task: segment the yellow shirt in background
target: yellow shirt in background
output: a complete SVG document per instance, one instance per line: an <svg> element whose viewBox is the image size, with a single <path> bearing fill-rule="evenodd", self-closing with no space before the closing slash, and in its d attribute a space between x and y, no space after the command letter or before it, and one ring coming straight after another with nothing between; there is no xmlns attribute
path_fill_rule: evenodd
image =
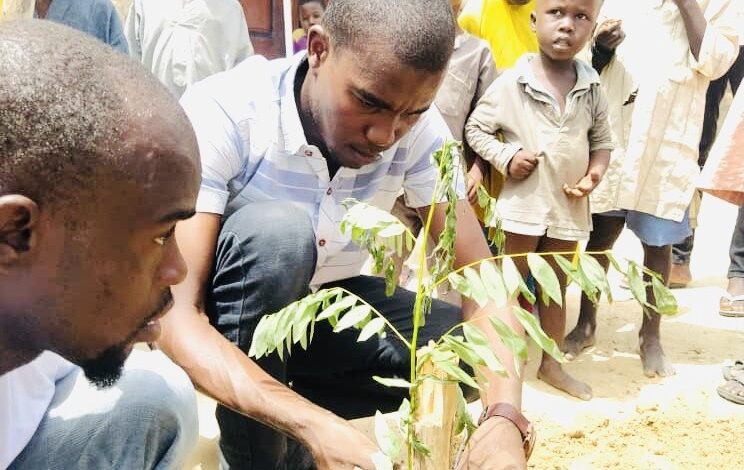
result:
<svg viewBox="0 0 744 470"><path fill-rule="evenodd" d="M505 0L468 0L457 21L463 30L487 41L490 45L495 64L498 70L502 70L512 67L525 52L538 52L538 44L537 39L530 27L530 15L535 6L535 0L531 1L524 6L511 5Z"/></svg>

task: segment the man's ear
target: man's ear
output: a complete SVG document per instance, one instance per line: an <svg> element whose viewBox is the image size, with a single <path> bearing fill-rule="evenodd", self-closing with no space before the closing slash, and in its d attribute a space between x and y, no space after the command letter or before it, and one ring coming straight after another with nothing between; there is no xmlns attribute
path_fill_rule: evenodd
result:
<svg viewBox="0 0 744 470"><path fill-rule="evenodd" d="M307 54L310 69L318 68L326 59L328 55L330 47L330 38L328 34L321 25L314 25L309 29L308 34Z"/></svg>
<svg viewBox="0 0 744 470"><path fill-rule="evenodd" d="M39 207L33 200L21 195L6 195L0 197L0 270L16 261L21 254L34 248L38 237Z"/></svg>
<svg viewBox="0 0 744 470"><path fill-rule="evenodd" d="M533 32L536 32L536 17L534 11L530 14L530 27Z"/></svg>

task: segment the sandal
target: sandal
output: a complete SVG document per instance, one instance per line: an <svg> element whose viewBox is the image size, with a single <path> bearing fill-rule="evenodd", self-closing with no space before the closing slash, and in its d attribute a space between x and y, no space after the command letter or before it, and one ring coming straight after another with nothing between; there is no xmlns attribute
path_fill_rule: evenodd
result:
<svg viewBox="0 0 744 470"><path fill-rule="evenodd" d="M724 292L719 302L719 314L726 317L744 318L744 295L734 296Z"/></svg>
<svg viewBox="0 0 744 470"><path fill-rule="evenodd" d="M736 404L744 405L744 374L735 376L735 378L718 387L717 390L718 394L723 398Z"/></svg>
<svg viewBox="0 0 744 470"><path fill-rule="evenodd" d="M723 377L726 381L733 380L735 377L744 373L744 361L736 360L733 365L725 366L723 368Z"/></svg>

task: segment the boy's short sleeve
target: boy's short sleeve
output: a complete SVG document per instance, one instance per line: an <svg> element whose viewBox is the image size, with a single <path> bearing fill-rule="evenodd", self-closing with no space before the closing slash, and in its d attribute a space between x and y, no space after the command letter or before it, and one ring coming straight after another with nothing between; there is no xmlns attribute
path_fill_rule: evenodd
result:
<svg viewBox="0 0 744 470"><path fill-rule="evenodd" d="M601 150L613 150L615 147L613 140L612 132L609 121L608 102L606 95L602 87L598 84L593 84L591 92L592 93L593 107L592 111L593 117L593 123L589 131L589 136L590 152Z"/></svg>

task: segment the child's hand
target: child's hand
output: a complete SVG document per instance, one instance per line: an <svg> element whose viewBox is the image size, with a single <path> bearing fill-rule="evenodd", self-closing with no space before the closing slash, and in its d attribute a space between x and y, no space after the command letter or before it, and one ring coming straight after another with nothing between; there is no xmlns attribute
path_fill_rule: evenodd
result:
<svg viewBox="0 0 744 470"><path fill-rule="evenodd" d="M528 177L534 170L538 164L538 159L536 155L524 150L519 150L509 163L508 170L508 176L516 180L522 180Z"/></svg>
<svg viewBox="0 0 744 470"><path fill-rule="evenodd" d="M599 44L607 49L612 50L616 49L621 44L625 38L625 34L622 28L622 20L609 19L604 21L598 26L595 41Z"/></svg>
<svg viewBox="0 0 744 470"><path fill-rule="evenodd" d="M477 188L482 184L483 180L483 172L478 163L479 162L475 162L470 169L467 174L467 194L470 204L476 204L477 200Z"/></svg>
<svg viewBox="0 0 744 470"><path fill-rule="evenodd" d="M579 198L586 197L594 190L601 180L601 177L595 173L589 173L579 180L576 185L572 187L567 184L563 185L564 193L570 198L574 197Z"/></svg>

